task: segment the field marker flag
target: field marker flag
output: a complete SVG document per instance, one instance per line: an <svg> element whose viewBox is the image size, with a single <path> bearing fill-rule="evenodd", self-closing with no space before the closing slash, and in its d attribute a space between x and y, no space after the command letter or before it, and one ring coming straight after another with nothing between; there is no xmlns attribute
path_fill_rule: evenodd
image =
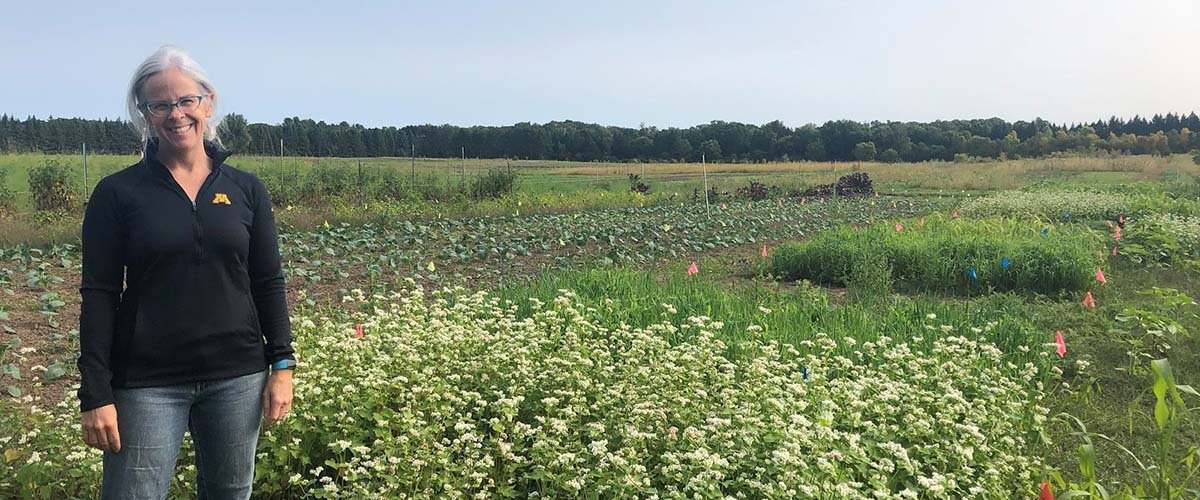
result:
<svg viewBox="0 0 1200 500"><path fill-rule="evenodd" d="M746 208L749 209L753 208L752 207L752 202L749 202L748 200Z"/></svg>
<svg viewBox="0 0 1200 500"><path fill-rule="evenodd" d="M1069 210L1065 210L1067 211L1064 211L1064 218L1066 219L1070 219L1070 214Z"/></svg>
<svg viewBox="0 0 1200 500"><path fill-rule="evenodd" d="M1124 225L1125 221L1125 217L1123 214L1119 214L1118 219L1118 224L1122 226Z"/></svg>
<svg viewBox="0 0 1200 500"><path fill-rule="evenodd" d="M805 205L807 201L806 198L802 198L800 202L801 205Z"/></svg>
<svg viewBox="0 0 1200 500"><path fill-rule="evenodd" d="M1041 488L1038 500L1054 500L1054 497L1050 489L1049 485L1047 481L1043 481L1041 484Z"/></svg>
<svg viewBox="0 0 1200 500"><path fill-rule="evenodd" d="M1045 227L1047 228L1043 228L1042 233L1041 231L1042 236L1048 236L1050 231L1049 227Z"/></svg>
<svg viewBox="0 0 1200 500"><path fill-rule="evenodd" d="M953 210L951 215L953 219L954 218L958 218L959 216L959 212L958 214L957 210Z"/></svg>
<svg viewBox="0 0 1200 500"><path fill-rule="evenodd" d="M922 227L925 225L925 219L923 216L919 221L919 226Z"/></svg>
<svg viewBox="0 0 1200 500"><path fill-rule="evenodd" d="M807 366L802 366L801 368L802 378L805 382L809 380L809 374Z"/></svg>
<svg viewBox="0 0 1200 500"><path fill-rule="evenodd" d="M1111 251L1111 255L1112 257L1116 257L1118 255L1118 251L1116 246L1114 246Z"/></svg>
<svg viewBox="0 0 1200 500"><path fill-rule="evenodd" d="M968 271L969 276L972 281L976 280L977 278L977 273L975 268L974 267L970 267Z"/></svg>
<svg viewBox="0 0 1200 500"><path fill-rule="evenodd" d="M695 261L692 261L690 265L687 270L688 275L690 276L698 273L698 269L697 265Z"/></svg>
<svg viewBox="0 0 1200 500"><path fill-rule="evenodd" d="M783 205L783 200L781 199L777 199L777 207L782 207Z"/></svg>
<svg viewBox="0 0 1200 500"><path fill-rule="evenodd" d="M723 203L722 203L720 207L722 211L727 209L727 204Z"/></svg>
<svg viewBox="0 0 1200 500"><path fill-rule="evenodd" d="M1001 262L1001 264L1002 268L1007 269L1010 267L1011 263L1007 257L1002 257Z"/></svg>
<svg viewBox="0 0 1200 500"><path fill-rule="evenodd" d="M1062 358L1064 357L1067 351L1066 344L1061 330L1056 331L1056 335L1055 342L1057 347L1055 352Z"/></svg>
<svg viewBox="0 0 1200 500"><path fill-rule="evenodd" d="M1096 271L1095 277L1098 282L1102 283L1106 283L1107 281L1105 276L1101 268L1099 266Z"/></svg>
<svg viewBox="0 0 1200 500"><path fill-rule="evenodd" d="M879 198L879 194L878 192L874 192L874 196L875 198Z"/></svg>
<svg viewBox="0 0 1200 500"><path fill-rule="evenodd" d="M902 224L898 223L896 223L895 228L896 232L901 232L903 231L903 227Z"/></svg>
<svg viewBox="0 0 1200 500"><path fill-rule="evenodd" d="M768 252L767 245L763 244L761 251L761 256L764 258L768 257Z"/></svg>
<svg viewBox="0 0 1200 500"><path fill-rule="evenodd" d="M356 338L360 339L364 338L364 333L363 326L360 324L356 324L355 329L355 334Z"/></svg>
<svg viewBox="0 0 1200 500"><path fill-rule="evenodd" d="M1118 241L1122 238L1120 226L1119 226L1115 228L1113 236L1114 240Z"/></svg>
<svg viewBox="0 0 1200 500"><path fill-rule="evenodd" d="M1113 222L1110 220L1106 220L1107 227L1111 230L1114 226Z"/></svg>
<svg viewBox="0 0 1200 500"><path fill-rule="evenodd" d="M1086 307L1094 309L1096 308L1096 303L1092 294L1091 291L1088 291L1085 296L1081 303Z"/></svg>

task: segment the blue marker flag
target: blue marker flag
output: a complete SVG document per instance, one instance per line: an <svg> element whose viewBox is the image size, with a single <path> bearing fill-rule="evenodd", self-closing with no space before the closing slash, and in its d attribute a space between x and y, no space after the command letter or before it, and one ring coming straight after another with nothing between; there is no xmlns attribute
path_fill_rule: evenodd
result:
<svg viewBox="0 0 1200 500"><path fill-rule="evenodd" d="M1068 211L1064 211L1064 218L1070 219L1070 214L1069 209Z"/></svg>
<svg viewBox="0 0 1200 500"><path fill-rule="evenodd" d="M1009 268L1011 264L1008 258L1006 257L1002 257L1001 261L1001 265L1004 269L1008 269Z"/></svg>
<svg viewBox="0 0 1200 500"><path fill-rule="evenodd" d="M804 380L805 381L809 380L809 376L807 367L806 366L802 366L801 368L803 381Z"/></svg>
<svg viewBox="0 0 1200 500"><path fill-rule="evenodd" d="M977 275L976 270L974 267L970 267L968 273L971 280L975 280L977 279Z"/></svg>
<svg viewBox="0 0 1200 500"><path fill-rule="evenodd" d="M1049 232L1049 228L1047 227L1042 230L1042 235L1044 236L1048 236Z"/></svg>

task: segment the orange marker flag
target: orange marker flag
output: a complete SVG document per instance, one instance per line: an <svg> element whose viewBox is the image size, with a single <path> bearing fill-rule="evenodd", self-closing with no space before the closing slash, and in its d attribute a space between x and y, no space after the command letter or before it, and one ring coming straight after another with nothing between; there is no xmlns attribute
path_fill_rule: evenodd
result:
<svg viewBox="0 0 1200 500"><path fill-rule="evenodd" d="M1098 267L1095 276L1097 281L1101 283L1106 283L1106 279L1104 274L1101 268Z"/></svg>
<svg viewBox="0 0 1200 500"><path fill-rule="evenodd" d="M1044 481L1041 484L1041 488L1038 500L1054 500L1054 497L1050 489L1048 482Z"/></svg>
<svg viewBox="0 0 1200 500"><path fill-rule="evenodd" d="M768 257L768 254L767 245L763 244L761 251L761 256L764 258Z"/></svg>
<svg viewBox="0 0 1200 500"><path fill-rule="evenodd" d="M951 213L952 218L957 218L959 217L959 213L955 210Z"/></svg>
<svg viewBox="0 0 1200 500"><path fill-rule="evenodd" d="M903 231L903 227L900 223L896 223L895 228L896 232L901 232Z"/></svg>
<svg viewBox="0 0 1200 500"><path fill-rule="evenodd" d="M1066 344L1061 330L1056 332L1056 337L1055 341L1057 345L1055 352L1060 356L1060 358L1064 357L1067 351Z"/></svg>
<svg viewBox="0 0 1200 500"><path fill-rule="evenodd" d="M690 265L687 270L688 276L693 275L698 273L698 269L697 265L695 261L692 261Z"/></svg>
<svg viewBox="0 0 1200 500"><path fill-rule="evenodd" d="M1096 303L1092 294L1091 291L1088 291L1085 296L1082 302L1084 306L1092 309L1096 308Z"/></svg>
<svg viewBox="0 0 1200 500"><path fill-rule="evenodd" d="M355 336L360 339L364 338L364 332L363 327L361 324L357 324L355 328Z"/></svg>

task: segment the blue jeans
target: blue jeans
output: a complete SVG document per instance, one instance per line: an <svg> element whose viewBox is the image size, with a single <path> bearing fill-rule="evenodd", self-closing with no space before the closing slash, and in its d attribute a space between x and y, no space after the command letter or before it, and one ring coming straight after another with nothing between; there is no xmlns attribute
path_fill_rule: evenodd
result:
<svg viewBox="0 0 1200 500"><path fill-rule="evenodd" d="M251 493L256 449L262 416L262 394L267 376L266 370L258 373L226 379L158 387L115 389L114 394L121 448L119 453L104 452L102 498L106 500L146 499L161 500L167 496L186 426L190 430L196 453L197 498L202 499L248 499Z"/></svg>

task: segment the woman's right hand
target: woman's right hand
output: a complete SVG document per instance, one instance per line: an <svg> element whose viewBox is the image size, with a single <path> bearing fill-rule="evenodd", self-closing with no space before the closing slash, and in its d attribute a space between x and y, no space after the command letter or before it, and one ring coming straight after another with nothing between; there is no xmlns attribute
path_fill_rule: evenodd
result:
<svg viewBox="0 0 1200 500"><path fill-rule="evenodd" d="M87 411L82 413L82 428L84 441L88 446L115 453L119 452L121 448L116 409L114 403Z"/></svg>

